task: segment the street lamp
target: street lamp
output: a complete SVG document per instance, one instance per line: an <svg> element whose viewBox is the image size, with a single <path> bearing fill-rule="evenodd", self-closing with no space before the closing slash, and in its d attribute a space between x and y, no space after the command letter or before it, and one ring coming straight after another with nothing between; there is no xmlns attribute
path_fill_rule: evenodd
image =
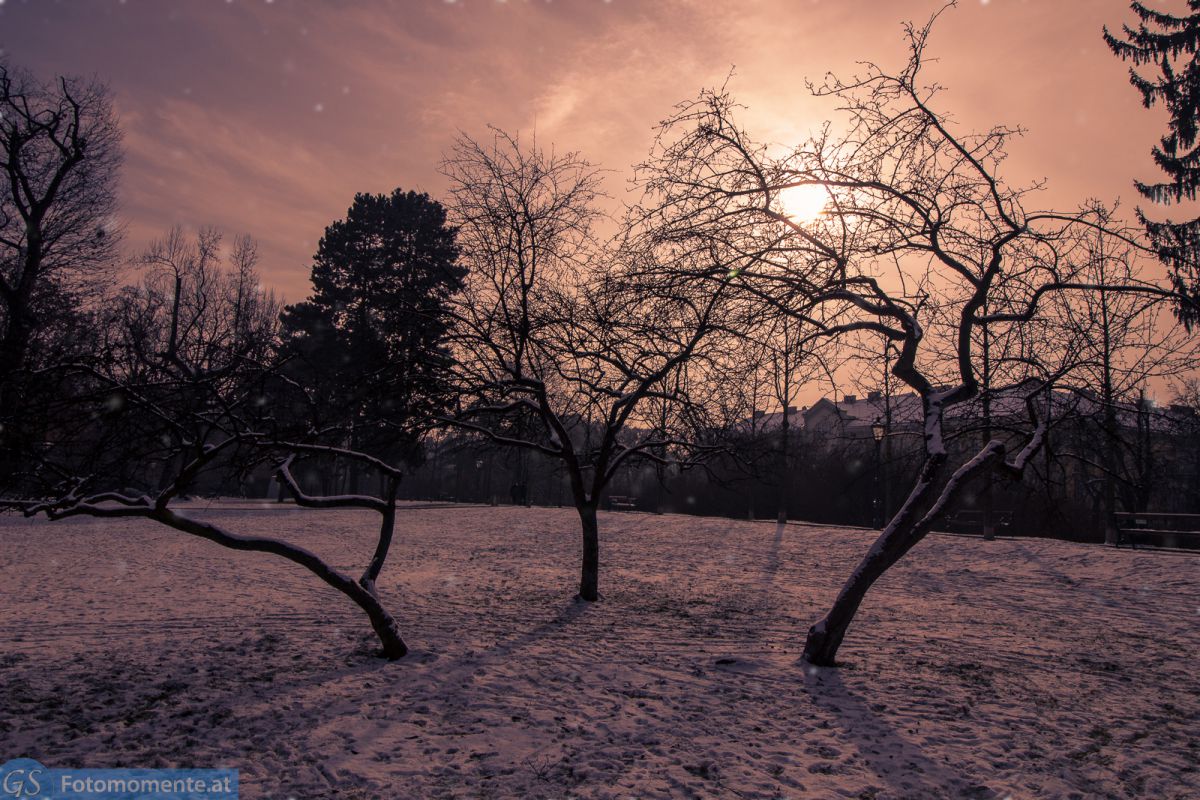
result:
<svg viewBox="0 0 1200 800"><path fill-rule="evenodd" d="M880 530L883 526L881 511L880 486L881 460L881 445L886 434L886 425L878 417L871 427L871 432L875 445L873 516L874 527Z"/></svg>

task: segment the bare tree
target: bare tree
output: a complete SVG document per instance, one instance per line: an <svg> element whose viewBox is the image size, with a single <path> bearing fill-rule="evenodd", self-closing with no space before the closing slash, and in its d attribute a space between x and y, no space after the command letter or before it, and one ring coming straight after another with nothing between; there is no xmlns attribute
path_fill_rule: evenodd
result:
<svg viewBox="0 0 1200 800"><path fill-rule="evenodd" d="M100 83L61 78L44 85L25 73L0 62L0 427L0 470L7 478L16 467L17 454L39 438L32 418L22 414L26 370L39 366L30 359L39 349L38 344L77 317L81 305L114 265L120 231L113 221L120 135L106 88ZM52 353L53 347L40 347L42 354Z"/></svg>
<svg viewBox="0 0 1200 800"><path fill-rule="evenodd" d="M789 315L775 315L767 321L761 343L765 351L762 365L768 374L771 398L779 411L779 429L770 433L778 442L776 474L778 484L777 523L785 523L788 517L788 496L795 453L796 433L792 430L797 399L801 390L829 373L831 362L828 341L813 340L803 322Z"/></svg>
<svg viewBox="0 0 1200 800"><path fill-rule="evenodd" d="M1175 387L1173 401L1169 410L1173 412L1172 426L1170 432L1175 438L1178 445L1178 453L1175 459L1176 480L1168 485L1168 490L1177 495L1180 510L1192 513L1200 512L1200 379L1191 378L1183 381Z"/></svg>
<svg viewBox="0 0 1200 800"><path fill-rule="evenodd" d="M451 212L470 274L460 307L455 346L460 366L461 408L447 421L504 445L537 452L557 461L565 469L582 529L582 562L578 596L587 601L599 600L599 528L597 510L607 486L625 465L639 459L660 463L679 462L704 449L694 432L705 427L707 408L693 397L712 335L721 328L722 288L694 287L670 294L640 280L640 260L653 257L628 236L603 247L592 236L599 188L598 170L575 153L551 154L496 130L493 145L484 145L463 136L442 165L451 182Z"/></svg>
<svg viewBox="0 0 1200 800"><path fill-rule="evenodd" d="M1042 443L1050 418L1050 392L1074 361L1036 348L1037 336L1024 337L1031 347L1009 362L1007 392L1023 397L1027 422L1023 430L996 431L982 446L960 454L947 446L947 412L976 398L981 390L979 333L986 329L994 338L1040 325L1047 299L1061 294L1106 291L1167 298L1171 292L1132 280L1105 285L1084 274L1087 240L1107 222L1103 210L1093 207L1069 213L1026 210L1034 189L1012 188L999 177L1007 143L1019 131L1001 126L979 134L960 133L933 104L940 89L920 82L930 24L907 29L911 58L897 75L868 64L862 76L845 81L832 77L815 93L839 100L847 116L844 135L834 136L830 125L807 143L778 158L734 124L734 105L724 92L707 92L665 123L658 151L643 173L649 212L683 252L722 250L722 270L700 269L682 259L674 264L674 280L725 281L734 273L733 287L759 303L812 325L818 337L840 337L867 333L890 340L898 351L890 373L921 397L923 453L919 477L874 544L849 576L828 612L809 631L803 657L812 664L832 665L852 620L874 582L918 544L967 483L997 468L1018 477ZM780 193L813 186L827 195L824 212L810 221L790 213Z"/></svg>
<svg viewBox="0 0 1200 800"><path fill-rule="evenodd" d="M221 235L207 228L193 241L176 228L146 251L140 260L149 269L143 283L124 289L111 304L100 353L90 361L56 365L55 370L71 374L74 392L57 400L54 440L37 464L38 490L33 497L3 499L0 505L54 520L76 516L145 518L232 549L275 554L303 567L356 603L367 614L388 658L399 658L407 652L395 621L378 597L373 584L386 555L395 513L395 486L388 497L308 495L291 474L295 459L338 451L315 435L296 441L280 441L280 431L296 432L275 419L276 407L283 404L277 382L291 385L272 364L280 304L258 285L255 244L248 238L235 239L226 268L221 265ZM317 508L367 508L383 517L378 547L362 579L356 580L306 548L274 537L236 533L177 507L191 492L241 483L248 471L264 464L274 466L301 505ZM394 479L395 469L361 452L338 453L368 463Z"/></svg>
<svg viewBox="0 0 1200 800"><path fill-rule="evenodd" d="M1061 345L1075 349L1079 363L1074 371L1081 394L1079 406L1084 430L1075 448L1063 454L1100 474L1099 482L1088 486L1097 494L1102 508L1107 542L1116 542L1114 514L1120 505L1126 511L1145 511L1155 479L1153 451L1147 444L1144 428L1150 424L1145 398L1150 382L1182 375L1195 363L1197 342L1185 329L1168 324L1164 307L1154 296L1109 290L1108 285L1139 281L1142 264L1131 247L1098 229L1085 247L1084 277L1100 285L1096 291L1060 297L1051 307L1053 328Z"/></svg>

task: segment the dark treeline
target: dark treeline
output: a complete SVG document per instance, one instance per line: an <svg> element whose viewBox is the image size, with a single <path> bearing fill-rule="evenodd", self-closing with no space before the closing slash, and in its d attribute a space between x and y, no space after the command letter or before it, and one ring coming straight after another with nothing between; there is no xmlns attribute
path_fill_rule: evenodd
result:
<svg viewBox="0 0 1200 800"><path fill-rule="evenodd" d="M834 525L878 527L893 508L894 494L911 485L919 465L919 438L912 431L892 430L886 455L868 430L805 431L794 424L785 450L777 413L763 416L775 429L729 438L729 453L696 470L663 469L652 464L631 465L614 479L600 507L651 513L690 514L764 520L780 519ZM1200 514L1200 418L1193 405L1122 405L1114 444L1121 456L1117 472L1110 477L1101 467L1107 448L1104 408L1093 401L1066 407L1043 453L1023 480L993 483L990 511L1001 534L1102 542L1106 540L1105 486L1115 484L1117 510ZM553 460L534 454L522 455L478 437L448 434L426 442L426 461L405 479L400 496L408 500L557 507L571 505L568 478ZM943 520L944 531L981 534L986 501L982 485L964 494ZM265 478L244 489L252 496L272 496L277 489ZM962 439L978 436L979 419L964 420ZM314 473L309 479L315 486L322 477Z"/></svg>
<svg viewBox="0 0 1200 800"><path fill-rule="evenodd" d="M112 224L121 137L103 86L63 78L47 84L0 65L0 135L6 181L0 205L0 440L4 506L31 516L145 519L238 551L265 552L300 565L363 610L389 659L408 652L380 581L392 549L399 499L565 506L576 511L580 546L577 599L602 599L604 508L872 526L881 532L806 640L805 659L829 666L872 584L933 530L1109 539L1120 511L1198 511L1196 384L1179 384L1180 401L1164 410L1145 401L1150 383L1180 376L1194 361L1194 340L1170 313L1191 321L1187 281L1163 285L1147 276L1162 248L1093 201L1068 210L1035 211L1035 187L1010 186L999 175L1014 128L963 132L935 107L921 71L932 23L906 29L910 60L897 72L870 64L851 82L832 77L815 92L838 100L846 119L786 151L766 147L739 125L736 101L723 91L705 91L664 121L635 181L639 199L613 218L602 211L600 171L579 153L542 149L500 131L451 143L441 167L450 187L442 201L410 191L355 196L344 217L328 225L312 261L310 296L285 308L260 285L254 240L172 230L131 259L118 259L120 228ZM315 509L367 509L375 543L357 576L282 536L232 530L205 518L191 497L219 494L267 497ZM830 395L801 412L787 412L816 386Z"/></svg>

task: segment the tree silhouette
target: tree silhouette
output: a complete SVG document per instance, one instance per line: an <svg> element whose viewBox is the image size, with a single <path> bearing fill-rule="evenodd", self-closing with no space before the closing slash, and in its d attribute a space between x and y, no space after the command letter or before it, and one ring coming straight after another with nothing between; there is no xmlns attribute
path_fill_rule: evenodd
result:
<svg viewBox="0 0 1200 800"><path fill-rule="evenodd" d="M271 296L258 293L251 246L234 248L234 270L221 269L215 258L219 234L206 230L194 245L177 230L153 245L145 258L158 266L142 284L125 288L110 304L97 359L57 366L73 378L72 392L54 401L55 441L31 469L39 482L24 499L0 499L0 506L55 520L79 516L103 518L144 518L236 551L267 553L292 561L353 601L368 617L388 658L401 658L407 651L396 623L367 582L358 581L312 551L276 537L237 533L211 521L198 519L177 506L191 491L232 470L237 474L280 451L303 451L304 444L281 446L253 426L268 373L262 368L274 346L277 306ZM359 497L308 498L296 487L299 502L316 507L372 508L387 517L386 504ZM279 470L287 477L290 460L285 460Z"/></svg>
<svg viewBox="0 0 1200 800"><path fill-rule="evenodd" d="M434 404L444 401L442 371L447 363L442 343L444 302L461 279L452 237L439 206L422 196L397 193L391 198L360 197L361 205L384 211L365 220L352 214L357 237L339 237L348 226L337 222L322 243L314 272L323 278L314 300L292 314L291 355L279 364L278 305L258 285L255 244L245 236L233 242L228 270L220 268L220 233L204 228L194 242L177 229L153 244L139 260L149 271L143 283L123 289L107 306L95 357L57 366L72 387L49 407L55 422L53 441L31 469L36 479L22 498L0 498L0 506L54 519L76 516L145 518L234 550L268 553L298 564L354 602L368 617L387 658L402 658L408 649L375 587L393 538L397 486L406 464L417 457L420 430ZM304 547L281 538L238 533L177 507L190 493L243 484L252 469L271 465L298 505L319 509L366 509L381 515L374 553L359 579ZM380 476L380 495L310 493L293 474L293 464L306 459L359 464ZM320 357L332 355L340 392L316 393L305 382L327 371ZM403 213L393 216L387 208L393 198Z"/></svg>
<svg viewBox="0 0 1200 800"><path fill-rule="evenodd" d="M312 270L313 295L306 301L286 308L282 317L284 372L306 388L296 417L304 435L316 434L330 443L389 459L411 460L417 458L417 430L447 403L446 371L450 360L444 344L449 324L447 300L461 288L465 270L457 264L458 249L443 207L424 194L396 190L389 195L357 194L345 218L329 225L319 244ZM353 490L356 471L350 471Z"/></svg>
<svg viewBox="0 0 1200 800"><path fill-rule="evenodd" d="M1168 132L1152 150L1153 159L1169 180L1149 184L1135 181L1136 190L1151 202L1167 205L1195 199L1200 182L1200 150L1197 146L1197 135L1200 128L1200 0L1188 0L1189 14L1175 15L1156 11L1139 2L1132 2L1131 7L1140 20L1138 28L1122 25L1123 38L1115 37L1105 26L1103 38L1116 55L1136 66L1155 64L1159 74L1151 79L1130 68L1130 82L1140 92L1146 109L1160 102L1169 114ZM1200 219L1180 221L1151 221L1140 208L1137 213L1159 257L1169 268L1176 288L1187 300L1178 304L1177 314L1189 330L1200 318Z"/></svg>
<svg viewBox="0 0 1200 800"><path fill-rule="evenodd" d="M581 525L582 553L578 598L590 602L599 600L600 540L597 510L614 477L632 463L684 463L707 452L695 432L715 426L697 397L715 393L704 377L720 355L717 335L724 327L723 291L699 284L663 285L644 262L654 260L653 245L630 233L607 245L594 242L592 224L597 218L598 171L577 153L553 154L496 130L491 147L462 136L442 166L451 183L451 207L472 272L457 310L455 338L460 405L447 421L501 445L536 452L563 465Z"/></svg>
<svg viewBox="0 0 1200 800"><path fill-rule="evenodd" d="M61 78L45 84L0 62L0 479L9 482L19 464L28 462L45 426L31 410L43 407L30 393L40 389L31 383L31 374L57 352L75 350L70 339L56 334L80 325L82 304L115 265L119 231L110 221L114 210L120 134L106 88L100 83Z"/></svg>
<svg viewBox="0 0 1200 800"><path fill-rule="evenodd" d="M664 266L664 279L718 283L754 302L806 322L814 338L883 337L896 347L890 373L920 398L923 451L919 475L873 545L850 574L826 614L809 629L803 658L814 665L833 665L848 628L873 584L922 540L969 483L995 470L1018 479L1042 445L1052 417L1051 392L1076 367L1074 356L1038 338L1050 303L1056 297L1101 291L1175 300L1177 295L1161 287L1130 279L1102 284L1086 273L1090 241L1109 216L1095 205L1069 212L1028 210L1033 190L1008 185L997 176L1015 130L1001 126L980 133L960 132L931 104L939 88L921 83L932 20L924 27L907 26L910 61L896 73L865 63L862 74L845 82L831 75L816 93L838 99L849 117L845 135L834 137L832 125L784 156L753 140L733 121L735 105L725 92L707 92L664 123L655 158L643 172L648 192L659 199L653 212L676 246L677 260ZM983 389L981 339L985 329L994 342L1010 335L1029 347L1006 364L1007 386L994 375L991 389L1024 400L1003 431L994 428L982 446L965 453L954 447L947 416L978 399ZM822 186L830 197L826 213L814 220L792 219L778 199L779 192L799 186ZM721 253L718 272L688 254ZM1111 233L1128 243L1129 234Z"/></svg>
<svg viewBox="0 0 1200 800"><path fill-rule="evenodd" d="M445 209L426 195L397 189L389 195L357 194L345 218L329 225L319 244L312 270L313 294L307 301L287 308L281 318L283 334L279 363L269 381L272 408L260 427L272 430L273 447L286 456L278 468L279 478L298 504L314 508L363 508L379 512L381 519L375 554L358 583L373 595L393 538L398 486L407 469L421 461L421 436L452 399L448 375L452 362L445 344L450 322L449 300L460 290L466 272L457 262L456 232L448 226ZM296 459L316 460L322 488L318 494L308 494L291 472ZM378 494L359 494L358 479L362 471L379 477ZM345 464L349 494L332 497L338 468Z"/></svg>

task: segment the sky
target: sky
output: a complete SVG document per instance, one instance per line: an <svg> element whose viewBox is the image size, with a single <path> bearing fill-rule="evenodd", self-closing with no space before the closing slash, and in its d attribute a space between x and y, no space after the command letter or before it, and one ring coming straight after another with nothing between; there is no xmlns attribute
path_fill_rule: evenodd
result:
<svg viewBox="0 0 1200 800"><path fill-rule="evenodd" d="M756 139L793 144L836 114L827 101L811 98L804 82L830 71L847 76L865 59L897 70L904 64L903 20L925 21L943 0L145 0L0 0L0 56L43 77L61 74L99 77L111 87L125 135L120 207L131 253L173 225L216 225L230 235L248 232L260 242L264 281L293 302L307 295L311 257L325 226L344 215L355 193L416 189L438 198L446 188L437 163L459 132L483 139L490 124L561 150L576 150L607 169L606 189L618 202L627 199L631 166L647 156L656 123L703 88L724 84L747 109L742 119ZM1023 126L1028 134L1011 148L1004 176L1017 183L1046 178L1042 207L1073 207L1089 197L1135 205L1131 180L1156 178L1148 151L1162 133L1165 116L1143 109L1123 64L1103 44L1100 28L1133 21L1127 0L962 0L939 21L932 38L930 76L946 87L941 106L964 131L1003 123ZM1181 8L1184 0L1169 0L1160 9Z"/></svg>

